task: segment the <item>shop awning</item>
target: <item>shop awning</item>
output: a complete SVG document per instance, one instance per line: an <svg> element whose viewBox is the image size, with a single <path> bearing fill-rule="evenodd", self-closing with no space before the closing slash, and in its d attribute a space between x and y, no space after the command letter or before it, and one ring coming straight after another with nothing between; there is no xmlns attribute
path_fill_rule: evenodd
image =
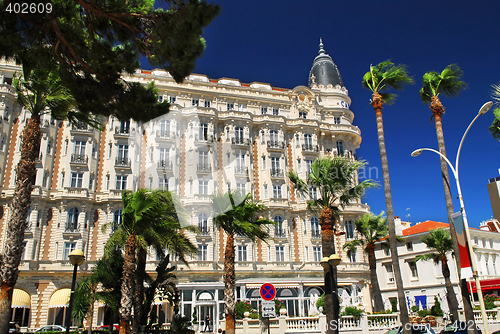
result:
<svg viewBox="0 0 500 334"><path fill-rule="evenodd" d="M31 308L31 298L29 294L25 291L20 289L14 289L13 293L12 302L12 308Z"/></svg>
<svg viewBox="0 0 500 334"><path fill-rule="evenodd" d="M480 283L482 291L489 291L500 290L500 279L486 279L484 280L480 280ZM467 283L470 292L475 293L477 292L476 285L475 281L468 281Z"/></svg>
<svg viewBox="0 0 500 334"><path fill-rule="evenodd" d="M67 307L69 303L71 293L71 289L67 288L63 289L61 289L56 291L52 296L50 299L49 304L49 308L58 308Z"/></svg>

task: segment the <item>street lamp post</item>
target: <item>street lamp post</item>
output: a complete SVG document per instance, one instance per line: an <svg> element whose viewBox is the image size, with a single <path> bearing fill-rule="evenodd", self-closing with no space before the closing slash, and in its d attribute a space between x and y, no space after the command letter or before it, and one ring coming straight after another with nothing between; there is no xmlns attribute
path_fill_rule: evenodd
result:
<svg viewBox="0 0 500 334"><path fill-rule="evenodd" d="M460 208L463 218L464 228L470 256L473 273L473 275L476 285L483 323L485 332L485 334L489 334L489 329L482 291L479 280L476 261L472 245L468 222L463 199L459 179L458 169L459 165L459 159L462 146L464 139L473 123L475 122L478 117L484 114L493 106L493 102L489 101L481 107L478 113L468 126L460 142L456 157L455 168L447 157L440 152L436 150L428 148L421 148L416 150L411 153L412 158L421 154L423 150L433 152L441 156L447 163L451 169L455 178L461 209Z"/></svg>
<svg viewBox="0 0 500 334"><path fill-rule="evenodd" d="M80 265L84 262L85 258L84 253L80 250L73 250L69 255L69 259L71 264L73 264L74 268L73 272L71 290L69 305L68 310L66 316L66 334L69 334L70 330L71 320L71 316L73 305L75 285L76 285L77 270Z"/></svg>
<svg viewBox="0 0 500 334"><path fill-rule="evenodd" d="M333 316L334 324L327 323L327 329L333 328L333 333L338 334L340 325L339 318L339 305L337 287L337 267L341 261L341 257L337 254L333 254L328 257L323 257L320 263L323 268L329 273L329 285L327 280L325 280L325 289L331 288L332 295L333 309Z"/></svg>

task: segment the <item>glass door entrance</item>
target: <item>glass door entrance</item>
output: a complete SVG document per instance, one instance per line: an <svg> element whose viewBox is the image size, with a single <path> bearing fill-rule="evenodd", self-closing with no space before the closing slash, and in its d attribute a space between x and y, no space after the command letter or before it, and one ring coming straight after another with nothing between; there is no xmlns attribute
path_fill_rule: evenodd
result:
<svg viewBox="0 0 500 334"><path fill-rule="evenodd" d="M199 329L200 332L213 333L214 331L214 305L200 305L196 307L198 307L199 321L200 326Z"/></svg>

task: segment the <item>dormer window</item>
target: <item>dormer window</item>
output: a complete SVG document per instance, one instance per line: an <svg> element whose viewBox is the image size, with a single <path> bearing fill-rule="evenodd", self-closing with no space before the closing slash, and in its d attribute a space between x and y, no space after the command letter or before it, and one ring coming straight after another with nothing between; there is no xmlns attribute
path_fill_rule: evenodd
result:
<svg viewBox="0 0 500 334"><path fill-rule="evenodd" d="M305 112L299 112L299 118L301 118L306 119L307 117L307 113Z"/></svg>

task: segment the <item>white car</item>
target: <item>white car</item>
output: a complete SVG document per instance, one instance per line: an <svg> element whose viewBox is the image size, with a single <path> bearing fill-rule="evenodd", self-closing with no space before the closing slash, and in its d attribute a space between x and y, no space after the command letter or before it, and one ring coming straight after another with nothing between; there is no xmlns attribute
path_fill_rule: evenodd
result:
<svg viewBox="0 0 500 334"><path fill-rule="evenodd" d="M66 330L67 329L59 325L47 325L35 330L35 334L37 332L65 332Z"/></svg>

